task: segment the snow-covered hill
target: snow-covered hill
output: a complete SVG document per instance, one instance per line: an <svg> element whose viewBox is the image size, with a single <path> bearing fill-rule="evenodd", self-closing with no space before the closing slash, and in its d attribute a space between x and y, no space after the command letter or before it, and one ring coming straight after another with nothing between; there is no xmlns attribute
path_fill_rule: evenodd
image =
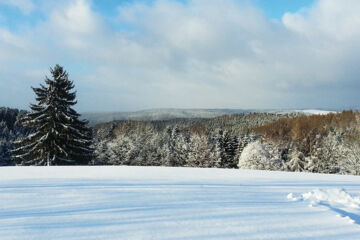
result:
<svg viewBox="0 0 360 240"><path fill-rule="evenodd" d="M2 240L10 240L25 239L29 240L68 239L86 240L105 239L274 239L358 239L360 232L360 177L301 173L255 171L245 170L148 167L5 167L0 169L0 235Z"/></svg>
<svg viewBox="0 0 360 240"><path fill-rule="evenodd" d="M82 116L83 118L88 120L90 124L93 124L109 122L116 120L166 120L180 118L211 118L218 117L223 115L227 115L245 113L255 112L260 113L274 113L281 114L300 113L309 115L318 114L322 114L335 113L335 111L322 110L318 109L288 110L284 110L254 109L177 109L165 108L163 109L153 109L145 110L134 112L117 112L95 113L83 113Z"/></svg>
<svg viewBox="0 0 360 240"><path fill-rule="evenodd" d="M97 113L83 113L82 117L88 120L90 124L93 124L109 122L116 120L166 120L180 118L212 118L220 116L241 113L247 113L251 110L235 109L177 109L165 108L163 109L152 109L133 112L119 112Z"/></svg>
<svg viewBox="0 0 360 240"><path fill-rule="evenodd" d="M284 114L296 113L308 115L325 115L331 113L336 113L336 111L323 110L317 109L304 109L302 110L280 110L270 111L271 113Z"/></svg>

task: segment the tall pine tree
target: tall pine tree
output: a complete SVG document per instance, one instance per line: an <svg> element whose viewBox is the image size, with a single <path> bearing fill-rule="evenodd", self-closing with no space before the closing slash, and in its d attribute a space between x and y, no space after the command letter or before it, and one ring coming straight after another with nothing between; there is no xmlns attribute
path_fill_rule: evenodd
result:
<svg viewBox="0 0 360 240"><path fill-rule="evenodd" d="M61 66L57 65L53 68L49 68L53 79L45 78L45 85L40 84L40 88L32 88L36 95L37 104L31 104L30 107L32 111L26 115L21 120L21 125L32 128L35 132L18 141L14 142L13 158L17 164L26 165L63 165L86 164L91 160L93 154L93 150L90 146L92 142L92 134L91 129L87 127L87 122L79 119L80 115L72 108L76 103L76 92L72 91L74 87L73 82L69 80L67 72Z"/></svg>

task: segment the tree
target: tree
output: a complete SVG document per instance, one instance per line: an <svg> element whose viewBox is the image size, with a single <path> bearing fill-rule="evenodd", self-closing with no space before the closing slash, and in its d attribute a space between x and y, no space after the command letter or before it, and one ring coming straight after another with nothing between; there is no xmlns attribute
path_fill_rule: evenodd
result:
<svg viewBox="0 0 360 240"><path fill-rule="evenodd" d="M242 169L252 169L265 170L269 170L271 169L271 165L270 161L271 157L269 152L264 145L260 141L256 141L248 144L243 150L239 158L238 167Z"/></svg>
<svg viewBox="0 0 360 240"><path fill-rule="evenodd" d="M0 107L0 166L5 166L14 165L13 159L12 161L11 156L11 142L15 140L25 136L29 134L30 129L19 126L18 121L25 113L25 111L20 111L16 109L4 108Z"/></svg>
<svg viewBox="0 0 360 240"><path fill-rule="evenodd" d="M68 79L68 74L61 66L57 65L53 69L49 68L53 79L45 78L45 85L40 84L40 88L32 88L35 93L37 104L31 104L30 107L32 111L25 115L20 121L23 126L32 128L34 132L26 137L14 142L13 158L17 164L26 165L62 165L87 164L91 159L93 154L93 150L90 146L92 142L92 134L91 129L87 127L87 122L79 119L80 115L72 108L76 103L76 92L71 92L74 87L73 82Z"/></svg>
<svg viewBox="0 0 360 240"><path fill-rule="evenodd" d="M290 155L290 160L286 165L286 169L290 171L301 172L305 170L306 163L305 158L303 153L298 151L299 150L293 150Z"/></svg>
<svg viewBox="0 0 360 240"><path fill-rule="evenodd" d="M186 160L186 166L193 167L213 167L214 162L211 158L211 146L209 143L208 137L205 134L195 133L190 136L190 137L188 158Z"/></svg>
<svg viewBox="0 0 360 240"><path fill-rule="evenodd" d="M189 139L181 133L181 131L178 126L173 126L175 127L168 127L166 130L167 135L166 140L166 144L164 145L165 149L164 148L165 156L164 160L166 166L184 166L186 163L187 158L188 160L188 153Z"/></svg>
<svg viewBox="0 0 360 240"><path fill-rule="evenodd" d="M218 158L216 164L217 167L222 168L237 168L237 162L238 164L236 157L239 145L237 136L232 137L230 133L228 131L224 131L220 130L217 139L217 144Z"/></svg>
<svg viewBox="0 0 360 240"><path fill-rule="evenodd" d="M340 152L339 165L341 174L349 174L360 175L360 135L358 130L357 129L353 129L348 131L344 138L344 140L342 144L338 146L337 147L337 152Z"/></svg>

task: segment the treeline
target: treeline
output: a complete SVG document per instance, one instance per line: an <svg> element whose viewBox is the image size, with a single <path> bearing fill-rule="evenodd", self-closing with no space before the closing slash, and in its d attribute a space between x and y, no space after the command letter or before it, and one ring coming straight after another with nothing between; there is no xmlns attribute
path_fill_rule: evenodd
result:
<svg viewBox="0 0 360 240"><path fill-rule="evenodd" d="M128 165L151 166L178 166L201 167L239 168L250 169L292 171L298 171L360 175L360 113L352 111L345 111L341 113L322 115L313 115L291 114L287 115L264 113L256 113L227 115L210 119L176 119L160 121L118 121L101 124L92 127L94 138L93 148L96 149L89 165ZM14 165L10 151L12 141L26 136L31 130L20 126L19 120L26 112L13 109L0 108L0 165Z"/></svg>
<svg viewBox="0 0 360 240"><path fill-rule="evenodd" d="M345 111L341 113L322 115L306 115L298 114L282 115L261 113L229 115L211 119L178 119L166 121L120 121L95 126L95 140L96 157L91 164L177 166L238 168L269 170L317 172L321 173L360 174L360 151L359 112Z"/></svg>
<svg viewBox="0 0 360 240"><path fill-rule="evenodd" d="M16 109L12 109L3 107L0 107L0 166L14 165L10 151L12 148L11 142L22 137L26 136L30 131L30 129L23 127L19 124L19 120L27 112L23 111L20 111Z"/></svg>
<svg viewBox="0 0 360 240"><path fill-rule="evenodd" d="M262 139L251 144L239 160L239 166L243 168L280 170L317 172L321 173L360 174L360 148L359 113L352 111L344 111L341 113L332 113L325 115L297 116L293 118L282 119L253 129Z"/></svg>
<svg viewBox="0 0 360 240"><path fill-rule="evenodd" d="M350 110L348 111L344 111L340 113L331 113L324 115L302 115L291 118L284 118L277 121L266 124L259 127L254 128L254 130L264 136L264 138L277 141L292 141L298 143L305 139L309 141L317 136L323 136L327 135L329 131L334 131L338 130L343 131L347 129L352 128L356 129L358 123L357 119L359 114Z"/></svg>
<svg viewBox="0 0 360 240"><path fill-rule="evenodd" d="M253 128L259 126L285 118L291 117L293 115L281 115L266 113L251 113L249 114L241 114L227 115L210 119L177 119L162 121L119 121L95 126L95 152L96 157L92 163L104 165L137 165L211 167L237 168L238 160L244 147L250 142L255 141L258 137L253 130Z"/></svg>
<svg viewBox="0 0 360 240"><path fill-rule="evenodd" d="M101 124L93 126L95 155L89 164L116 165L142 165L165 166L219 167L236 168L242 148L259 137L254 133L253 128L284 118L292 117L294 115L281 115L266 113L251 113L244 114L227 115L211 119L177 119L158 121L120 121ZM16 109L0 108L0 159L1 165L15 165L11 154L12 142L21 138L25 138L31 132L31 128L26 128L21 125L20 120L27 113Z"/></svg>

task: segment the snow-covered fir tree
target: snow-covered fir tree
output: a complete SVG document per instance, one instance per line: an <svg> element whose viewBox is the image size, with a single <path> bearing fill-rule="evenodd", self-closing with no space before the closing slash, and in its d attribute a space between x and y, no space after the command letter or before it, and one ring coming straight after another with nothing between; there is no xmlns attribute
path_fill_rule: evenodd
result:
<svg viewBox="0 0 360 240"><path fill-rule="evenodd" d="M214 162L211 156L211 145L210 145L206 135L204 134L198 134L198 133L190 136L190 148L187 160L186 161L186 166L193 167L213 167Z"/></svg>
<svg viewBox="0 0 360 240"><path fill-rule="evenodd" d="M189 139L185 138L183 134L181 132L178 126L172 127L174 128L169 127L166 131L168 136L167 139L165 146L165 158L164 158L166 166L184 166L186 163L187 158L188 160L188 152L189 152L187 148L189 140Z"/></svg>
<svg viewBox="0 0 360 240"><path fill-rule="evenodd" d="M286 169L290 171L301 172L305 170L306 163L305 158L303 153L296 150L295 150L291 152L290 156L290 160L291 161L287 162Z"/></svg>
<svg viewBox="0 0 360 240"><path fill-rule="evenodd" d="M52 78L45 77L45 85L41 84L39 88L32 88L36 95L37 104L31 104L30 107L32 111L25 115L21 120L21 125L30 127L36 131L26 137L14 142L13 158L17 164L26 165L60 165L87 164L91 159L93 154L93 150L90 146L92 142L92 134L91 129L87 127L87 122L79 119L80 115L72 108L76 103L76 92L73 91L74 85L72 81L68 79L68 74L61 66L57 65L53 68L50 68Z"/></svg>
<svg viewBox="0 0 360 240"><path fill-rule="evenodd" d="M224 168L237 168L237 164L238 162L236 158L237 153L239 144L236 136L231 136L231 135L228 131L224 131L220 130L218 135L217 142L217 151L219 152L218 157L216 164L217 167Z"/></svg>

